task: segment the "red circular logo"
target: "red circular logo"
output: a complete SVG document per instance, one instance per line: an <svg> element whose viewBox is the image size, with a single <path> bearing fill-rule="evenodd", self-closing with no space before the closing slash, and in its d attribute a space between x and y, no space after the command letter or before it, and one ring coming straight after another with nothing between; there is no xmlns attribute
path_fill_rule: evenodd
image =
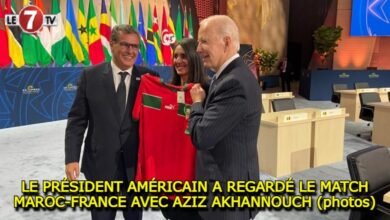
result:
<svg viewBox="0 0 390 220"><path fill-rule="evenodd" d="M21 28L24 32L30 33L34 33L38 31L42 28L43 22L43 14L40 8L34 5L30 5L25 7L20 11L19 16L19 24Z"/></svg>

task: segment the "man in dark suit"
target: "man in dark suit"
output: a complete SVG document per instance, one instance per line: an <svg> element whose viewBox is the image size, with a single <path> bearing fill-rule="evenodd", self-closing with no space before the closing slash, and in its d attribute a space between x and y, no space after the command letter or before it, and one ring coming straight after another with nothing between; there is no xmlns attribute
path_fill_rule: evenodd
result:
<svg viewBox="0 0 390 220"><path fill-rule="evenodd" d="M239 35L238 28L232 19L224 15L215 15L207 18L201 22L198 34L198 52L202 58L205 66L216 72L213 77L206 99L205 92L198 83L191 90L191 96L193 100L189 122L193 145L197 148L196 173L197 179L208 181L211 187L218 180L223 186L227 181L246 180L259 180L259 169L257 149L257 139L259 130L261 111L261 93L260 88L254 76L238 54L239 46ZM246 209L223 210L211 208L199 211L202 218L206 220L217 219L229 220L234 219L241 220L254 218L257 211ZM208 203L212 202L214 196L210 192Z"/></svg>
<svg viewBox="0 0 390 220"><path fill-rule="evenodd" d="M285 92L285 91L289 92L291 91L291 87L290 83L291 79L291 64L288 60L286 56L279 64L278 68L279 68L281 80L282 91Z"/></svg>
<svg viewBox="0 0 390 220"><path fill-rule="evenodd" d="M140 34L129 25L118 25L113 28L110 43L112 54L112 61L85 68L81 74L75 99L68 116L68 120L65 138L65 153L66 173L68 180L76 180L79 175L79 165L81 149L85 130L88 128L85 140L81 171L85 174L86 180L122 180L125 184L134 180L137 162L139 136L138 129L138 122L131 120L131 113L139 86L141 75L152 71L142 67L134 66L139 50ZM116 209L91 209L92 219L115 219ZM142 218L142 210L128 208L124 210L123 216L127 219L137 220Z"/></svg>

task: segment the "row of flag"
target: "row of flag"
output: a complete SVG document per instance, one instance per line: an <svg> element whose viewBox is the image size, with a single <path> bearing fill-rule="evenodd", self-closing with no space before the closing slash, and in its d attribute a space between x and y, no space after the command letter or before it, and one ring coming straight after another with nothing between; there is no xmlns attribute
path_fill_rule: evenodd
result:
<svg viewBox="0 0 390 220"><path fill-rule="evenodd" d="M12 65L15 67L32 66L47 66L54 63L57 66L62 66L68 62L74 65L81 63L85 65L96 64L111 60L111 52L109 42L112 28L118 24L126 24L123 14L123 0L120 0L119 22L117 19L115 1L111 0L109 8L110 12L108 16L105 0L102 0L100 19L99 23L96 15L93 0L89 0L88 15L86 16L84 8L84 2L80 0L77 15L77 20L73 7L72 0L67 0L66 13L66 18L63 23L58 0L53 0L52 5L51 14L56 14L58 19L58 25L50 27L43 26L41 30L33 34L22 32L20 35L20 27L6 27L4 23L5 14L16 14L15 0L5 0L5 5L4 10L0 7L0 59L0 67L8 67ZM164 6L163 6L161 31L159 25L156 5L154 6L153 17L150 4L148 3L148 18L145 34L145 29L141 1L139 1L138 21L133 2L131 0L130 13L128 24L132 25L141 34L140 51L136 64L161 65L172 65L172 46L175 42L180 40L185 37L193 38L193 28L191 11L184 10L183 16L179 5L175 25L170 15L168 17ZM42 0L35 0L35 5L44 11ZM23 0L23 7L32 3L28 0Z"/></svg>

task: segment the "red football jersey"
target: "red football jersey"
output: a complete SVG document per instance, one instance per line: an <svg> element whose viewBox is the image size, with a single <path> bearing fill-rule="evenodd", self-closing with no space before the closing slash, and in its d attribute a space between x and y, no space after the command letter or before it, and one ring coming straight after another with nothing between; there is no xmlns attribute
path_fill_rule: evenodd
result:
<svg viewBox="0 0 390 220"><path fill-rule="evenodd" d="M165 181L170 180L193 181L195 174L195 157L196 151L192 144L188 131L188 118L192 101L189 91L193 85L177 86L164 83L157 77L147 74L142 76L140 85L132 115L134 120L139 120L140 132L140 140L136 178L137 181L142 181L155 179Z"/></svg>

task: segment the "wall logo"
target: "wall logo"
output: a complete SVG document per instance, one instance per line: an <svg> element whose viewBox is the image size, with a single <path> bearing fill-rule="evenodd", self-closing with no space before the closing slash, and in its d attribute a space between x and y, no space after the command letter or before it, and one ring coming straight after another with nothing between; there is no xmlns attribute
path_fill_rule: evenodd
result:
<svg viewBox="0 0 390 220"><path fill-rule="evenodd" d="M40 88L34 88L34 86L33 85L29 85L24 89L23 88L22 93L26 95L30 95L37 94L40 92Z"/></svg>
<svg viewBox="0 0 390 220"><path fill-rule="evenodd" d="M379 74L377 74L373 72L374 73L369 74L368 76L370 79L375 78L379 78Z"/></svg>
<svg viewBox="0 0 390 220"><path fill-rule="evenodd" d="M73 85L72 83L68 83L64 88L63 86L64 91L68 92L72 92L77 90L77 86Z"/></svg>
<svg viewBox="0 0 390 220"><path fill-rule="evenodd" d="M51 14L44 15L40 8L34 5L30 5L25 7L19 12L19 15L13 14L9 14L5 15L5 24L8 26L20 26L20 27L24 32L29 33L35 33L39 31L42 27L43 26L56 26L58 22L58 20L57 15Z"/></svg>
<svg viewBox="0 0 390 220"><path fill-rule="evenodd" d="M340 78L349 78L350 76L350 75L344 72L340 74L339 77Z"/></svg>

